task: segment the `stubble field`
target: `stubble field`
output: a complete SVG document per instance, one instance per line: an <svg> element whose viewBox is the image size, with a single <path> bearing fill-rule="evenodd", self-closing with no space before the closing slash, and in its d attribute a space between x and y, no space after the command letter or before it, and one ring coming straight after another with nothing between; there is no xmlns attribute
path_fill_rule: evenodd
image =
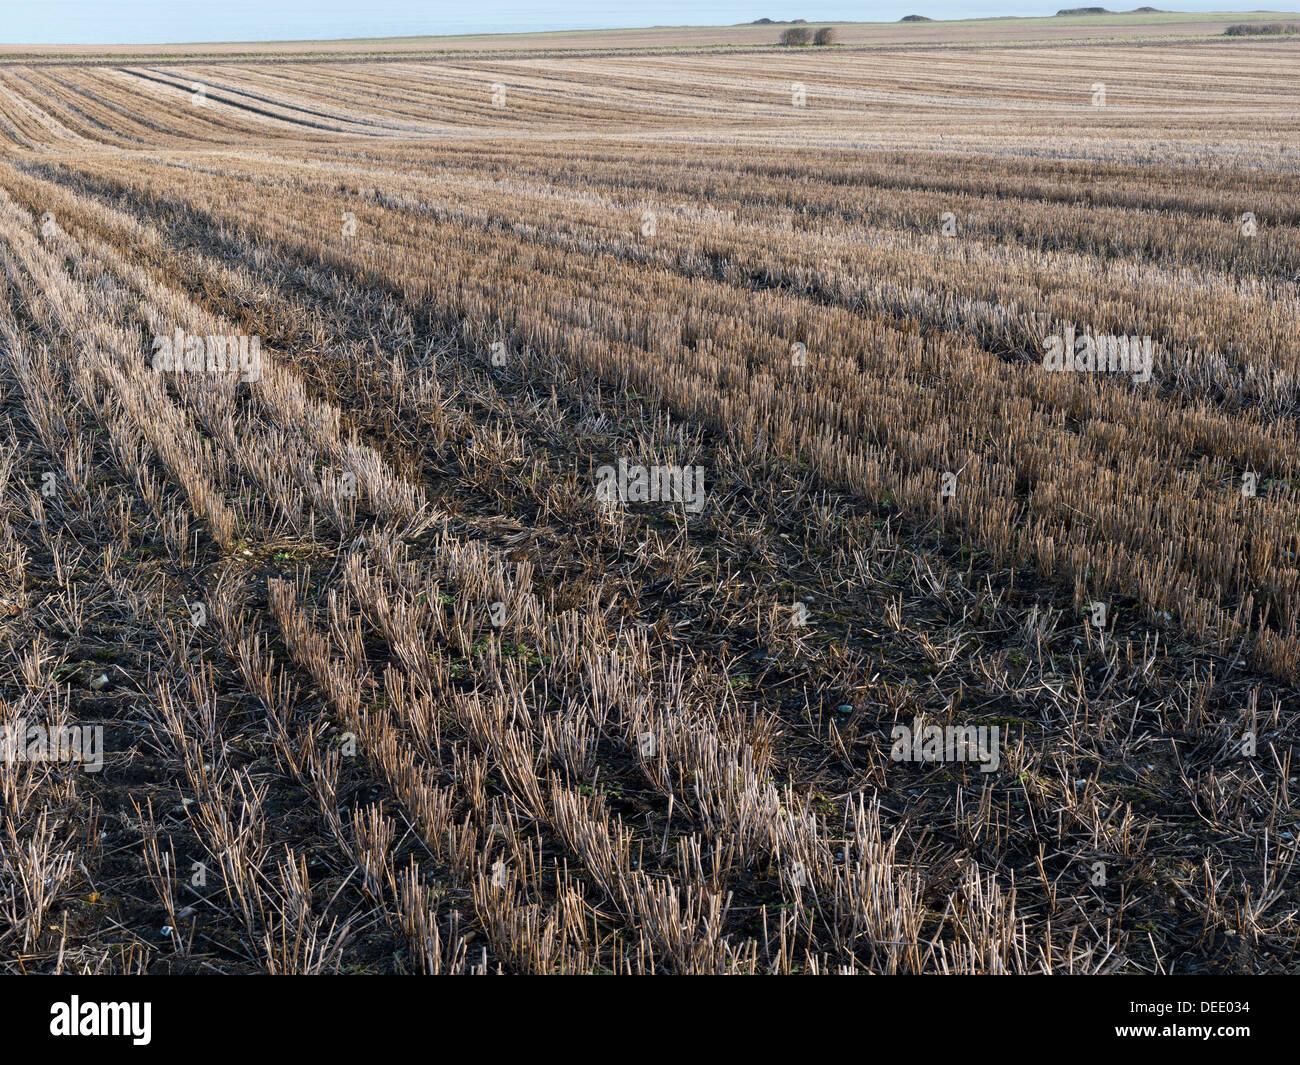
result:
<svg viewBox="0 0 1300 1065"><path fill-rule="evenodd" d="M9 736L36 724L102 738L102 765L15 757L0 763L0 966L12 972L958 973L1279 972L1296 967L1300 606L1300 41L1197 40L639 54L252 61L0 64L0 709ZM1043 354L1084 335L1150 353L1150 364L1054 373ZM605 498L611 470L680 471L678 499Z"/></svg>

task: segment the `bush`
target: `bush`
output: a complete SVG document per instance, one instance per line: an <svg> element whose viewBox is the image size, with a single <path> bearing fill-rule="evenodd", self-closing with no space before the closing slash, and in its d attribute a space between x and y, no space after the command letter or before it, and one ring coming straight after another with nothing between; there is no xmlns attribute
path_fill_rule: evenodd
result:
<svg viewBox="0 0 1300 1065"><path fill-rule="evenodd" d="M788 46L803 45L807 45L811 38L811 34L808 29L801 27L796 27L785 30L781 35L780 44Z"/></svg>
<svg viewBox="0 0 1300 1065"><path fill-rule="evenodd" d="M817 30L814 37L813 43L818 46L826 46L834 43L835 32L833 28L825 27Z"/></svg>
<svg viewBox="0 0 1300 1065"><path fill-rule="evenodd" d="M1243 23L1229 25L1225 31L1226 35L1234 36L1257 35L1275 35L1300 33L1300 24L1292 23L1285 24L1279 23Z"/></svg>

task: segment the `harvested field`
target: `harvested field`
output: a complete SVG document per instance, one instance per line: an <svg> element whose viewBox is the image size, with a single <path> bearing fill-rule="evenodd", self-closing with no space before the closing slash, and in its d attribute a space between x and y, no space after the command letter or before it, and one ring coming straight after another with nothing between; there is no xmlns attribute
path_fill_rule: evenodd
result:
<svg viewBox="0 0 1300 1065"><path fill-rule="evenodd" d="M1296 743L1300 735L1300 41L1255 37L952 48L933 23L878 49L331 60L0 62L0 735L101 736L100 757L0 760L0 968L11 973L1279 973L1297 968ZM1044 364L1052 350L1093 354L1075 373Z"/></svg>
<svg viewBox="0 0 1300 1065"><path fill-rule="evenodd" d="M511 54L595 53L770 48L778 43L784 24L740 24L712 26L670 26L509 34L489 33L415 37L380 37L331 40L252 42L246 41L125 45L11 44L0 42L0 58L30 62L118 62L150 58L154 61L251 58L264 62L301 62L307 59L383 58L472 53ZM934 44L957 46L1019 43L1027 46L1048 42L1178 38L1197 39L1223 34L1232 26L1245 26L1252 32L1288 16L1277 12L1152 12L1042 17L1000 17L918 22L815 22L812 26L832 26L837 45L847 48L888 48Z"/></svg>

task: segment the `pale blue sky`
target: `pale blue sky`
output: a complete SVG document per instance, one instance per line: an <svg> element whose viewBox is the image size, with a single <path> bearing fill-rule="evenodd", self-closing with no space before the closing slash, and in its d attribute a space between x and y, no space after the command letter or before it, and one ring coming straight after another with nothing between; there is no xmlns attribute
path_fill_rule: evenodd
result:
<svg viewBox="0 0 1300 1065"><path fill-rule="evenodd" d="M717 25L747 22L762 17L816 21L892 21L912 12L939 18L986 17L996 15L1053 15L1060 7L1091 3L1128 11L1148 0L1054 0L882 0L623 0L620 4L590 0L368 0L0 0L0 43L150 43L319 39L677 25ZM1221 10L1232 3L1179 0L1170 6L1178 10Z"/></svg>

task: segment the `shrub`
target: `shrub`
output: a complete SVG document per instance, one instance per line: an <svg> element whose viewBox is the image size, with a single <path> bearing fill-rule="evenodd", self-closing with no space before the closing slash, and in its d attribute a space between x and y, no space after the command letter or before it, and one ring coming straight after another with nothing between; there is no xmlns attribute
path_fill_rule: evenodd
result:
<svg viewBox="0 0 1300 1065"><path fill-rule="evenodd" d="M787 46L803 45L807 45L811 38L811 33L807 28L799 27L793 27L786 30L781 34L780 43Z"/></svg>
<svg viewBox="0 0 1300 1065"><path fill-rule="evenodd" d="M825 27L817 30L814 37L813 43L818 46L826 46L834 43L835 33L834 29L829 27Z"/></svg>
<svg viewBox="0 0 1300 1065"><path fill-rule="evenodd" d="M1242 23L1229 25L1225 31L1226 35L1234 36L1255 35L1275 35L1300 33L1300 24L1294 23Z"/></svg>

